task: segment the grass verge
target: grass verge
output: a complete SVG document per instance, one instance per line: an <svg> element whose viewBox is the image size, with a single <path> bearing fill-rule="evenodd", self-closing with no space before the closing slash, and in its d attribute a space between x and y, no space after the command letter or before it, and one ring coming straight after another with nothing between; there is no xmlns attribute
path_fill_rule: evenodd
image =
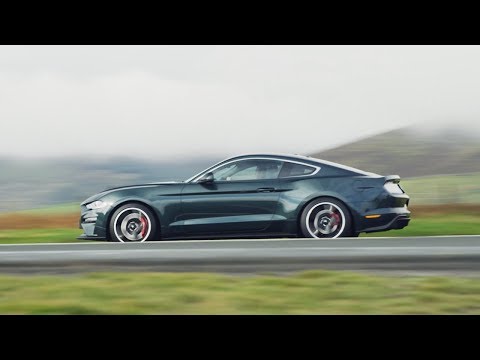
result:
<svg viewBox="0 0 480 360"><path fill-rule="evenodd" d="M391 237L422 236L456 235L475 235L480 234L480 213L477 215L454 214L446 215L437 214L432 216L426 215L421 215L417 216L413 215L409 225L405 228L400 230L392 230L384 232L371 233L367 234L363 233L360 237L380 237L384 236Z"/></svg>
<svg viewBox="0 0 480 360"><path fill-rule="evenodd" d="M241 277L209 274L127 273L94 273L71 276L0 276L0 314L6 314L476 314L480 313L480 279L473 278L425 277L392 277L334 271L309 271L290 276L263 276Z"/></svg>
<svg viewBox="0 0 480 360"><path fill-rule="evenodd" d="M58 243L79 242L75 239L84 232L80 229L62 228L54 228L50 229L31 229L9 230L0 230L0 244L30 243Z"/></svg>

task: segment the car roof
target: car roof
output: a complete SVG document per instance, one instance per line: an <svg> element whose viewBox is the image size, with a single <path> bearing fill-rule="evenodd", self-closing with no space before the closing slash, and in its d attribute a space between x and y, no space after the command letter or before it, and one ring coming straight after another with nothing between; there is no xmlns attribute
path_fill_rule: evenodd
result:
<svg viewBox="0 0 480 360"><path fill-rule="evenodd" d="M226 159L221 162L224 162L244 158L254 157L275 158L287 160L299 161L304 163L309 164L320 166L324 165L336 167L345 170L357 173L364 175L377 175L372 173L348 166L333 162L329 161L308 156L296 154L272 153L251 153L249 154L244 154L236 156Z"/></svg>
<svg viewBox="0 0 480 360"><path fill-rule="evenodd" d="M218 166L224 163L236 160L252 158L267 158L278 159L288 161L300 162L308 165L309 164L320 167L325 166L330 166L338 168L361 175L379 175L372 173L366 172L358 169L340 164L307 156L296 154L268 153L250 153L235 156L225 159L215 164L195 175L186 180L185 182L189 182L208 170Z"/></svg>

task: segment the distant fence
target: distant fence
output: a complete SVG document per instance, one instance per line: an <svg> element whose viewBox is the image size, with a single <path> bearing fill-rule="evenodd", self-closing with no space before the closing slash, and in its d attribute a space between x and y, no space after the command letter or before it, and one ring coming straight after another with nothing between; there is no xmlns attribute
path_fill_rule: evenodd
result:
<svg viewBox="0 0 480 360"><path fill-rule="evenodd" d="M480 174L476 173L472 174L443 175L418 178L403 179L401 184L404 189L411 198L411 204L426 204L467 203L480 203Z"/></svg>

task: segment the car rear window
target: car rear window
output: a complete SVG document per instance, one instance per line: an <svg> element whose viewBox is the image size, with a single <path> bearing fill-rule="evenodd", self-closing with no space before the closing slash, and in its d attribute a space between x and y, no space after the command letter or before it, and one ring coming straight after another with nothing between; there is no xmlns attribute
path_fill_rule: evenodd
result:
<svg viewBox="0 0 480 360"><path fill-rule="evenodd" d="M296 176L303 176L311 174L315 171L315 168L310 166L305 165L286 162L285 162L279 175L279 178L282 178Z"/></svg>

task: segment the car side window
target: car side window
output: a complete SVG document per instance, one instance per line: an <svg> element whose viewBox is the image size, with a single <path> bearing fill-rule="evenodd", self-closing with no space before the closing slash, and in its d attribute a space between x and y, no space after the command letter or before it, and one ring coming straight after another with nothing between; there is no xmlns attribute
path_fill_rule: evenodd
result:
<svg viewBox="0 0 480 360"><path fill-rule="evenodd" d="M292 177L299 176L303 176L312 174L315 170L315 168L307 165L297 164L295 163L285 162L283 167L279 175L279 178Z"/></svg>
<svg viewBox="0 0 480 360"><path fill-rule="evenodd" d="M236 162L227 164L212 171L215 181L232 181L249 180L272 179L276 179L278 176L282 167L283 163L282 161L274 160L250 159L240 160Z"/></svg>

